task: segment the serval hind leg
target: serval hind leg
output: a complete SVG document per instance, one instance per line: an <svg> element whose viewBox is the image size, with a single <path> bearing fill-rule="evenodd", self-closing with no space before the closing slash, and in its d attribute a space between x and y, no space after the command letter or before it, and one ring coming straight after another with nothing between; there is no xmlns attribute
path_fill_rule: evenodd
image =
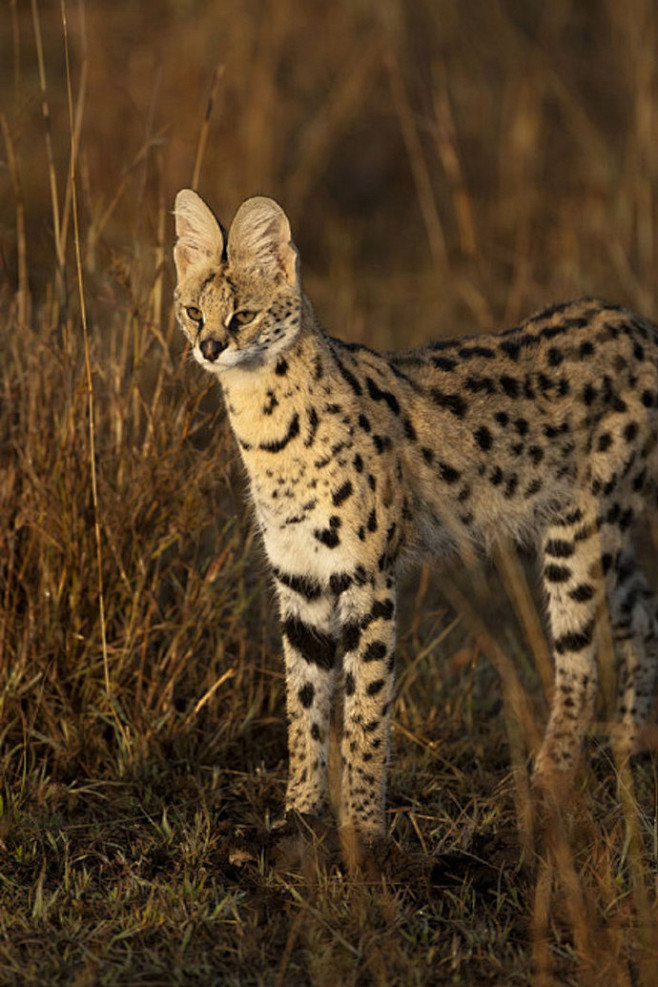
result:
<svg viewBox="0 0 658 987"><path fill-rule="evenodd" d="M598 677L596 647L602 623L609 620L618 668L617 712L620 722L615 739L618 752L625 757L636 748L638 731L646 722L651 710L658 659L658 603L638 567L629 538L633 509L628 504L623 510L613 498L606 498L595 508L595 501L576 507L547 529L543 542L544 576L553 641L555 664L555 687L547 731L535 765L535 779L540 785L547 776L569 777L581 757L582 741L592 722Z"/></svg>
<svg viewBox="0 0 658 987"><path fill-rule="evenodd" d="M649 718L652 708L658 660L658 602L638 566L632 547L628 544L620 552L615 561L610 610L618 663L617 712L620 725L618 732L617 751L623 758L638 750L638 734Z"/></svg>
<svg viewBox="0 0 658 987"><path fill-rule="evenodd" d="M555 669L555 684L548 725L535 765L534 780L539 787L545 787L545 783L570 777L580 759L583 738L592 721L598 679L595 646L597 616L605 600L605 588L601 573L601 552L596 513L596 504L593 498L583 498L580 503L575 503L556 521L547 527L542 543L543 575L550 626L552 632Z"/></svg>

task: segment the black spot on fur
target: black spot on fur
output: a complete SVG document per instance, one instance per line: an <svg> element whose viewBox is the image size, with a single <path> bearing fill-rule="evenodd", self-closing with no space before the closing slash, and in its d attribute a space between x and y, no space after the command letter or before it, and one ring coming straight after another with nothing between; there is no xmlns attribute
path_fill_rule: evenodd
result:
<svg viewBox="0 0 658 987"><path fill-rule="evenodd" d="M388 449L391 448L392 443L389 436L382 436L378 434L373 434L372 439L375 449L378 454L381 454Z"/></svg>
<svg viewBox="0 0 658 987"><path fill-rule="evenodd" d="M586 406L591 406L595 399L597 394L596 390L591 382L588 382L583 389L582 395L583 401Z"/></svg>
<svg viewBox="0 0 658 987"><path fill-rule="evenodd" d="M432 357L431 362L435 368L448 372L452 371L457 365L457 361L454 359L446 357Z"/></svg>
<svg viewBox="0 0 658 987"><path fill-rule="evenodd" d="M500 379L500 384L505 394L511 398L518 398L520 391L520 385L518 380L508 375L503 375Z"/></svg>
<svg viewBox="0 0 658 987"><path fill-rule="evenodd" d="M441 461L438 465L440 478L445 482L452 485L458 481L461 475L460 472L450 465Z"/></svg>
<svg viewBox="0 0 658 987"><path fill-rule="evenodd" d="M594 594L594 590L592 586L582 582L568 592L569 597L576 602L586 602L592 599Z"/></svg>
<svg viewBox="0 0 658 987"><path fill-rule="evenodd" d="M387 653L387 649L385 644L379 640L375 640L368 645L363 655L363 661L366 662L379 661L384 659Z"/></svg>
<svg viewBox="0 0 658 987"><path fill-rule="evenodd" d="M304 441L304 445L306 448L310 448L314 441L319 421L318 415L315 408L313 407L307 409L307 414L309 429L306 439Z"/></svg>
<svg viewBox="0 0 658 987"><path fill-rule="evenodd" d="M306 683L299 691L298 695L301 703L304 708L310 708L313 702L315 691L314 687L312 683Z"/></svg>
<svg viewBox="0 0 658 987"><path fill-rule="evenodd" d="M470 376L465 379L464 385L465 389L475 394L480 393L495 394L497 389L493 379L489 377L482 377Z"/></svg>
<svg viewBox="0 0 658 987"><path fill-rule="evenodd" d="M411 441L415 441L417 437L415 428L409 418L405 417L403 423L404 428L406 437Z"/></svg>
<svg viewBox="0 0 658 987"><path fill-rule="evenodd" d="M338 534L334 527L324 529L316 529L313 534L316 539L327 547L330 548L334 548L341 542Z"/></svg>
<svg viewBox="0 0 658 987"><path fill-rule="evenodd" d="M626 531L631 525L634 517L634 513L632 508L627 508L621 515L619 521L619 527L622 532Z"/></svg>
<svg viewBox="0 0 658 987"><path fill-rule="evenodd" d="M346 480L337 491L334 492L332 496L332 502L335 507L337 507L344 503L353 493L353 487L350 480Z"/></svg>
<svg viewBox="0 0 658 987"><path fill-rule="evenodd" d="M343 626L341 634L341 646L345 653L356 650L358 646L361 634L360 626L358 621L354 621L348 623Z"/></svg>
<svg viewBox="0 0 658 987"><path fill-rule="evenodd" d="M286 434L280 439L258 444L260 450L272 453L277 453L284 449L299 433L300 429L299 422L299 416L296 411L291 420Z"/></svg>
<svg viewBox="0 0 658 987"><path fill-rule="evenodd" d="M442 391L437 388L431 388L430 392L430 396L437 406L448 411L457 417L462 418L466 415L468 408L467 402L458 393L447 393Z"/></svg>
<svg viewBox="0 0 658 987"><path fill-rule="evenodd" d="M546 438L550 439L555 438L569 431L569 426L566 421L559 426L545 425L543 431Z"/></svg>
<svg viewBox="0 0 658 987"><path fill-rule="evenodd" d="M390 599L382 601L375 601L372 606L370 616L372 620L379 619L390 620L393 618L394 610L394 602Z"/></svg>
<svg viewBox="0 0 658 987"><path fill-rule="evenodd" d="M571 578L572 573L570 567L559 565L553 563L549 563L544 568L544 577L548 582L557 583L563 583L567 581Z"/></svg>
<svg viewBox="0 0 658 987"><path fill-rule="evenodd" d="M495 351L488 347L478 344L475 345L463 346L459 349L459 354L462 359L468 359L473 356L483 357L487 359L493 359L496 355Z"/></svg>
<svg viewBox="0 0 658 987"><path fill-rule="evenodd" d="M564 539L549 539L544 546L544 550L545 554L558 558L569 558L574 554L575 548L573 543Z"/></svg>
<svg viewBox="0 0 658 987"><path fill-rule="evenodd" d="M358 380L355 376L342 362L334 352L334 357L338 370L343 378L357 396L362 396L362 388Z"/></svg>
<svg viewBox="0 0 658 987"><path fill-rule="evenodd" d="M488 451L493 446L493 437L487 426L480 426L474 433L474 438L479 447L484 451Z"/></svg>
<svg viewBox="0 0 658 987"><path fill-rule="evenodd" d="M284 572L275 566L273 572L276 579L281 583L303 597L307 600L311 601L319 598L322 592L319 582L307 576L292 575Z"/></svg>
<svg viewBox="0 0 658 987"><path fill-rule="evenodd" d="M629 443L634 441L637 436L638 432L638 426L636 422L632 421L625 426L624 431L624 437Z"/></svg>
<svg viewBox="0 0 658 987"><path fill-rule="evenodd" d="M509 358L514 361L518 361L521 348L521 342L508 340L500 344L501 351Z"/></svg>
<svg viewBox="0 0 658 987"><path fill-rule="evenodd" d="M346 591L352 584L353 580L352 576L347 573L340 573L330 575L329 583L330 589L333 594L337 596Z"/></svg>
<svg viewBox="0 0 658 987"><path fill-rule="evenodd" d="M307 624L295 617L287 617L282 624L282 631L292 647L296 649L309 664L315 664L320 667L328 670L333 667L336 649L334 640L328 635Z"/></svg>
<svg viewBox="0 0 658 987"><path fill-rule="evenodd" d="M397 398L391 392L382 390L370 377L366 377L366 384L370 397L375 401L384 401L395 415L399 415L400 410Z"/></svg>
<svg viewBox="0 0 658 987"><path fill-rule="evenodd" d="M579 652L583 650L593 642L594 621L590 621L581 631L572 632L568 632L560 636L555 639L555 649L559 655L567 652Z"/></svg>
<svg viewBox="0 0 658 987"><path fill-rule="evenodd" d="M505 484L504 495L506 498L511 499L516 492L518 485L518 478L516 474L512 474L512 475L508 477Z"/></svg>

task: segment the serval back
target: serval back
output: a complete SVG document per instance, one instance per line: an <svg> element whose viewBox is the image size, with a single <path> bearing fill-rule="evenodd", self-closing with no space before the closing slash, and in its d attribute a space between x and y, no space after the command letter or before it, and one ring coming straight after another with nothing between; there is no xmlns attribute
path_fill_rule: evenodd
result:
<svg viewBox="0 0 658 987"><path fill-rule="evenodd" d="M534 766L537 783L572 775L592 717L597 680L597 629L606 606L619 662L618 710L623 749L630 753L652 704L657 651L658 604L637 566L629 531L654 492L658 422L658 337L655 325L617 306L590 299L557 305L504 332L385 354L329 337L318 324L300 283L298 257L285 214L273 200L257 196L242 204L227 235L201 197L185 189L176 196L176 314L198 362L220 379L230 421L249 479L252 500L278 593L286 675L290 765L285 810L319 815L327 809L330 699L339 662L344 672L341 820L368 840L384 832L385 781L394 672L396 566L404 554L443 556L450 551L490 547L502 536L537 545L553 641L556 683L546 735Z"/></svg>

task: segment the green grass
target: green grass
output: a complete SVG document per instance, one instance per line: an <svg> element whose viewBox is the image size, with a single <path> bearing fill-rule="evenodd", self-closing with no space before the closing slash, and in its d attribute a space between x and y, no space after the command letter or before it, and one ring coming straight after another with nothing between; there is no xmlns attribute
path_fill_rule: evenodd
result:
<svg viewBox="0 0 658 987"><path fill-rule="evenodd" d="M332 835L277 857L271 828L281 811L286 775L284 687L271 588L261 547L252 533L242 478L216 387L189 361L171 314L172 197L193 180L227 221L243 197L260 191L278 198L291 214L309 291L325 325L337 334L385 349L513 322L547 301L597 292L656 317L656 15L650 4L488 2L294 5L284 2L166 5L66 4L72 101L69 107L62 11L58 5L7 5L9 29L0 37L3 157L0 172L0 319L0 984L586 984L652 985L656 960L656 760L650 753L620 776L596 736L568 812L533 804L527 766L546 718L546 650L530 562L500 548L496 568L467 568L456 561L404 577L389 802L390 845L358 872Z"/></svg>

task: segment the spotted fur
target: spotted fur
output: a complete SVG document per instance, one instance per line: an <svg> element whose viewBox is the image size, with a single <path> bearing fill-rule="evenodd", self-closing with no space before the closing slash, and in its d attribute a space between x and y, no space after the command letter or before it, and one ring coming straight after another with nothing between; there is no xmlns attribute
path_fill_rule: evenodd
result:
<svg viewBox="0 0 658 987"><path fill-rule="evenodd" d="M300 284L297 255L286 216L273 200L257 197L244 202L226 235L205 203L189 189L176 196L176 312L198 362L220 379L230 420L250 482L252 500L278 593L286 671L290 766L286 808L320 814L328 807L327 769L330 702L337 667L342 663L345 697L342 748L342 820L368 839L384 830L385 780L394 671L396 565L404 553L445 556L448 551L490 547L501 535L536 545L539 552L553 638L556 684L547 732L535 766L538 779L572 773L592 717L597 678L596 644L606 607L620 664L618 710L628 751L651 708L658 646L657 603L637 567L628 532L645 505L657 473L658 337L655 325L621 308L592 299L557 305L500 334L448 341L386 355L332 338L319 327Z"/></svg>

